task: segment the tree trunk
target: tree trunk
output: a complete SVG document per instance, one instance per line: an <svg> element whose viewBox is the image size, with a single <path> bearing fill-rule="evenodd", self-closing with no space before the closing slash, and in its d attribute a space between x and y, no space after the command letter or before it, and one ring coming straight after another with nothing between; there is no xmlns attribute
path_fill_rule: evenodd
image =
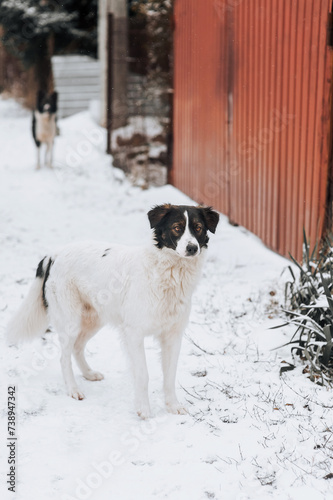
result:
<svg viewBox="0 0 333 500"><path fill-rule="evenodd" d="M39 50L36 53L36 61L34 67L35 81L36 91L43 90L48 93L53 92L54 88L54 82L52 66L51 58L53 54L54 42L54 38L52 34L49 38L44 40L40 46Z"/></svg>

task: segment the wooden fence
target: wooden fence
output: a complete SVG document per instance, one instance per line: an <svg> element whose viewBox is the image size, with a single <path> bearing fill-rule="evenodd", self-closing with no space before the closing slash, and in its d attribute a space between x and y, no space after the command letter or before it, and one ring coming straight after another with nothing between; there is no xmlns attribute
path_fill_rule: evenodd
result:
<svg viewBox="0 0 333 500"><path fill-rule="evenodd" d="M55 83L55 87L59 94L58 103L58 113L61 118L68 116L88 108L91 100L100 100L101 97L100 92L100 62L87 56L73 55L65 55L63 56L56 56L52 57L52 61Z"/></svg>

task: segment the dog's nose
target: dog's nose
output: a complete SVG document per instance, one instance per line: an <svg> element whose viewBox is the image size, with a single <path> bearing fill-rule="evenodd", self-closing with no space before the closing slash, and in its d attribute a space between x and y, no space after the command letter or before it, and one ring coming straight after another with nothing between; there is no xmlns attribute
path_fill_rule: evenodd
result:
<svg viewBox="0 0 333 500"><path fill-rule="evenodd" d="M189 243L186 248L186 251L187 255L192 256L196 254L198 250L198 246L194 244L190 243Z"/></svg>

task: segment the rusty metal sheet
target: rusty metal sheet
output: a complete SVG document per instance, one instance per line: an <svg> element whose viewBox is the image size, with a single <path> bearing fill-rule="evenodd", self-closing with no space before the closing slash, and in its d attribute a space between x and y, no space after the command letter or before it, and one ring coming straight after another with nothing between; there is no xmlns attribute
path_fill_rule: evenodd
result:
<svg viewBox="0 0 333 500"><path fill-rule="evenodd" d="M199 202L207 203L207 201L227 213L229 205L227 146L227 82L226 66L227 62L227 48L226 44L227 32L224 19L220 19L212 1L208 9L206 0L183 0L175 2L175 45L174 58L175 62L174 85L174 134L173 183Z"/></svg>
<svg viewBox="0 0 333 500"><path fill-rule="evenodd" d="M331 147L329 140L332 123L332 49L327 44L328 15L332 6L331 0L255 0L175 0L175 85L174 108L174 156L173 179L175 185L200 202L212 204L229 216L232 221L244 226L256 234L271 248L284 255L292 254L301 257L303 226L313 244L324 228Z"/></svg>

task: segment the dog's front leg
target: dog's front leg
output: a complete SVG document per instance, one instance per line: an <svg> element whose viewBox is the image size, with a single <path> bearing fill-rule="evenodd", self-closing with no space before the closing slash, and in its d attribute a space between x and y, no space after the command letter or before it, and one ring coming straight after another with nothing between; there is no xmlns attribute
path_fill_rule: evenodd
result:
<svg viewBox="0 0 333 500"><path fill-rule="evenodd" d="M36 170L39 170L40 168L40 146L37 146L37 161Z"/></svg>
<svg viewBox="0 0 333 500"><path fill-rule="evenodd" d="M150 408L148 394L148 382L149 380L144 347L144 338L133 337L133 331L124 336L128 354L132 365L134 379L135 401L135 407L138 415L143 419L149 418L150 414Z"/></svg>
<svg viewBox="0 0 333 500"><path fill-rule="evenodd" d="M179 403L176 394L175 387L175 383L177 367L182 338L182 333L176 332L165 334L160 340L161 344L162 366L163 369L164 385L165 402L167 411L174 414L186 414L187 412L186 407Z"/></svg>
<svg viewBox="0 0 333 500"><path fill-rule="evenodd" d="M52 159L53 153L53 142L51 141L46 144L45 160L45 164L50 168L52 168L52 163L53 157Z"/></svg>

